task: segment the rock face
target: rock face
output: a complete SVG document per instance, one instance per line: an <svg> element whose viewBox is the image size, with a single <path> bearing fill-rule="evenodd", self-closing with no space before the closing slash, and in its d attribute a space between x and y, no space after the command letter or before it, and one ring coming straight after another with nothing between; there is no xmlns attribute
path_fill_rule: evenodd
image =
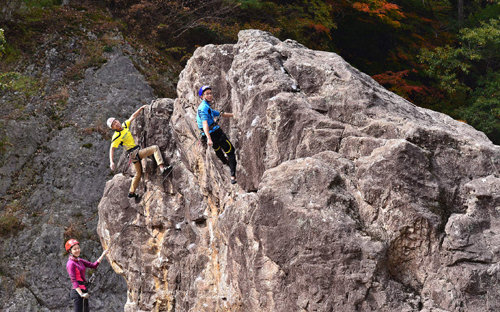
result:
<svg viewBox="0 0 500 312"><path fill-rule="evenodd" d="M207 46L197 49L179 78L178 99L157 99L135 124L133 130L143 146L157 144L175 168L165 178L158 175L154 159L142 160L147 173L139 188L142 198L137 203L125 197L131 180L129 173L116 175L107 183L99 207L98 233L104 246L110 247L109 259L115 271L124 276L128 286L128 299L124 311L498 311L500 307L499 261L500 237L500 147L494 145L480 132L445 115L417 107L383 88L369 77L353 68L336 54L310 50L294 41L281 41L262 31L241 31L235 45ZM198 143L195 119L198 100L196 89L205 84L213 86L217 109L233 112L237 118L221 121L222 127L236 147L238 163L238 185L229 184L229 171L212 152Z"/></svg>
<svg viewBox="0 0 500 312"><path fill-rule="evenodd" d="M40 47L41 54L39 58L41 65L31 66L30 76L47 79L45 94L59 94L61 86L67 93L67 102L56 111L48 109L58 103L45 103L38 97L26 103L26 117L17 119L5 117L0 124L10 145L0 154L0 193L2 206L24 201L23 207L19 207L24 228L15 235L0 237L0 310L11 312L42 311L68 311L72 305L69 295L71 284L65 268L67 256L64 252L64 240L70 236L78 238L81 243L83 258L95 261L102 251L95 230L97 226L97 207L106 181L110 176L108 155L110 132L103 126L107 117L114 115L119 118L127 117L143 103L149 103L153 98L152 90L123 51L126 47L118 46L105 55L106 62L101 68L90 68L86 70L83 79L71 85L62 85L61 78L69 63L76 61L76 55L60 52L66 48L78 51L78 37L66 41L67 46L58 46L53 43L59 37L55 34L55 38L47 37L47 46ZM96 272L95 284L91 288L90 308L99 311L116 311L125 305L126 286L122 278L113 273L108 263L104 262ZM0 100L2 107L8 108L9 94L5 94ZM53 126L56 120L59 126Z"/></svg>

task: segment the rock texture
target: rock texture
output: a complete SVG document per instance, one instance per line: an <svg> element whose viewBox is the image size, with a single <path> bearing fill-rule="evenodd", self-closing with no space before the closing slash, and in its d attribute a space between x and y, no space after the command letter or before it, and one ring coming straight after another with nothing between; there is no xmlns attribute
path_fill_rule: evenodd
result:
<svg viewBox="0 0 500 312"><path fill-rule="evenodd" d="M180 76L177 99L157 99L136 123L133 130L143 145L158 144L175 169L165 179L158 175L153 159L143 160L147 172L140 187L141 199L138 203L125 198L131 179L129 173L116 175L107 183L99 207L98 233L104 246L110 247L109 259L114 270L126 278L129 296L124 311L498 311L500 307L499 261L500 231L500 147L492 144L484 134L445 115L417 107L383 88L368 76L352 67L336 54L310 50L294 41L280 41L264 31L241 31L235 45L210 45L197 49ZM239 185L230 185L228 168L222 165L211 149L206 150L198 142L195 120L198 98L195 90L205 84L213 85L217 108L234 113L236 118L222 121L222 127L237 148Z"/></svg>
<svg viewBox="0 0 500 312"><path fill-rule="evenodd" d="M108 151L111 134L105 127L105 119L111 115L121 118L127 117L142 104L149 103L153 98L152 90L124 52L131 47L119 45L103 56L106 62L99 68L89 68L85 71L83 79L66 85L62 79L70 63L78 61L78 55L67 51L79 51L81 39L77 37L65 40L57 34L52 34L40 48L37 64L32 64L25 69L24 74L46 81L44 92L47 97L36 96L26 101L22 118L14 118L9 110L12 96L8 92L0 95L0 101L7 114L0 121L2 136L10 143L0 154L0 192L2 208L17 205L16 216L22 221L23 229L13 235L2 236L0 242L0 311L16 312L37 311L68 311L72 305L69 295L71 284L65 268L67 256L64 252L64 240L71 236L80 239L82 250L82 257L94 261L102 251L96 234L97 220L97 208L106 180L110 178ZM123 278L113 273L108 263L104 262L96 272L95 284L91 288L90 308L97 311L117 311L125 305L126 287ZM54 101L47 101L48 96L66 93L67 99L63 104ZM94 36L89 30L88 36Z"/></svg>

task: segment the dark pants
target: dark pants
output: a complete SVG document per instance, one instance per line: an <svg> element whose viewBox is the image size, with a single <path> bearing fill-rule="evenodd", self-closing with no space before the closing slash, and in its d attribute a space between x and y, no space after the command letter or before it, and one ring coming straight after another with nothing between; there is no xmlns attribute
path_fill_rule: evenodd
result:
<svg viewBox="0 0 500 312"><path fill-rule="evenodd" d="M71 289L70 297L73 301L74 312L89 312L89 304L88 299L85 299L80 296L75 289ZM87 291L83 291L84 293Z"/></svg>
<svg viewBox="0 0 500 312"><path fill-rule="evenodd" d="M231 176L236 176L236 163L237 165L235 154L235 149L229 139L220 128L210 133L213 144L213 148L215 152L218 157L222 162L230 167ZM206 146L207 141L207 137L204 135L201 136L202 143Z"/></svg>

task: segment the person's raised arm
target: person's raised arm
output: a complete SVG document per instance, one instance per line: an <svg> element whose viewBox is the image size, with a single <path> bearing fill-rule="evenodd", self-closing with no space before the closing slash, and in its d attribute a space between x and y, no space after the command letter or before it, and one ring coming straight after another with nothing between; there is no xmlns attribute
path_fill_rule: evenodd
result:
<svg viewBox="0 0 500 312"><path fill-rule="evenodd" d="M143 109L147 107L147 105L144 105L140 107L137 111L133 113L129 119L131 121L133 121L140 113Z"/></svg>
<svg viewBox="0 0 500 312"><path fill-rule="evenodd" d="M104 250L102 254L101 255L97 260L98 263L102 262L102 260L105 256L107 254L108 250Z"/></svg>

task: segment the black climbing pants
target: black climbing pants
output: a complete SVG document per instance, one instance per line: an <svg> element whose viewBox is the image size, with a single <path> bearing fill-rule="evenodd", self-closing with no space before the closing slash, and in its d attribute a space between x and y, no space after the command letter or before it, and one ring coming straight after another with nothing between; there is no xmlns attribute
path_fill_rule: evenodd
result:
<svg viewBox="0 0 500 312"><path fill-rule="evenodd" d="M80 296L75 289L71 289L70 297L73 301L73 311L76 312L89 312L89 303L88 299L85 299Z"/></svg>
<svg viewBox="0 0 500 312"><path fill-rule="evenodd" d="M213 144L213 148L216 154L221 161L225 164L229 166L232 177L236 175L236 166L237 164L235 154L235 149L229 139L223 131L219 128L214 131L210 134ZM206 146L207 141L207 137L204 135L202 135L202 143Z"/></svg>

